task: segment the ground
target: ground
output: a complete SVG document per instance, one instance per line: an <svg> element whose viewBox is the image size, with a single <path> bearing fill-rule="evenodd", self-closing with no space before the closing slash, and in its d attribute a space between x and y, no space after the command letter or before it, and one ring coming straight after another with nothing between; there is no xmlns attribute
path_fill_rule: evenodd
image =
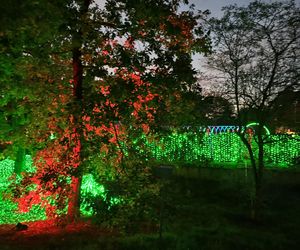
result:
<svg viewBox="0 0 300 250"><path fill-rule="evenodd" d="M28 229L23 231L17 231L15 225L4 225L0 226L0 233L1 249L66 249L70 248L71 249L78 244L82 246L87 245L91 242L95 242L99 238L103 238L109 235L112 238L113 233L101 229L88 222L81 222L70 224L64 227L58 226L52 221L39 221L37 222L29 222L25 224L28 225Z"/></svg>
<svg viewBox="0 0 300 250"><path fill-rule="evenodd" d="M89 221L83 221L65 226L57 226L53 221L25 223L29 226L28 230L22 231L15 231L15 225L0 225L0 236L1 250L44 249L162 249L175 249L232 250L236 249L263 250L297 249L300 244L299 232L300 228L300 172L296 170L269 170L265 176L264 201L264 212L261 220L255 223L249 219L249 208L251 201L251 194L249 187L251 180L251 173L241 169L196 169L186 168L174 174L165 187L164 196L164 214L162 239L159 238L158 227L154 227L149 231L141 230L140 232L122 235L94 224Z"/></svg>

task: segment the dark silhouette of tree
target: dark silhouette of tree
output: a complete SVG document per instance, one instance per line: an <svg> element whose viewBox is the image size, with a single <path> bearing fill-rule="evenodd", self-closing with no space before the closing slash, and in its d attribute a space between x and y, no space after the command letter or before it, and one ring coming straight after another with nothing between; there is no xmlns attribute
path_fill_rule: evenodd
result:
<svg viewBox="0 0 300 250"><path fill-rule="evenodd" d="M234 116L234 106L226 99L220 96L205 96L199 105L199 109L201 109L204 115L205 124L210 125L225 125L232 124L232 123L234 119L233 114Z"/></svg>
<svg viewBox="0 0 300 250"><path fill-rule="evenodd" d="M271 115L271 117L274 129L279 129L281 128L286 130L290 129L294 131L299 132L300 116L300 91L294 91L291 89L286 89L286 90L280 93L274 100L272 104L272 110L270 111Z"/></svg>
<svg viewBox="0 0 300 250"><path fill-rule="evenodd" d="M223 95L235 105L237 125L244 126L250 121L254 121L258 123L255 129L255 135L258 145L258 155L254 155L246 130L240 130L238 134L248 150L254 175L255 187L255 194L252 218L256 218L261 206L261 199L262 181L264 169L264 145L269 139L265 133L263 127L271 122L274 100L287 89L299 89L299 73L300 31L299 8L294 1L285 2L265 3L254 1L246 7L239 7L235 5L223 7L224 14L222 18L209 20L215 51L208 62L211 68L219 72L219 87L223 90Z"/></svg>

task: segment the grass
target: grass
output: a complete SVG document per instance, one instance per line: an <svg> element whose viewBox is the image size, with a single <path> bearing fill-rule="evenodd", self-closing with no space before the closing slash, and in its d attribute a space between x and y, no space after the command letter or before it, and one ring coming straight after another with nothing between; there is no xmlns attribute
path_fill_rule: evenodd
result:
<svg viewBox="0 0 300 250"><path fill-rule="evenodd" d="M58 228L52 225L38 225L39 222L30 224L27 231L16 232L11 230L12 225L1 226L0 235L1 249L104 249L173 249L228 250L269 250L299 249L300 241L298 236L300 229L300 172L288 170L268 170L265 177L264 200L264 207L262 220L258 223L254 223L249 219L251 198L250 192L251 176L249 172L246 178L244 170L234 169L199 169L185 168L174 173L171 179L167 181L163 194L164 205L163 216L163 232L161 240L158 235L158 228L154 226L153 230L143 230L137 234L118 235L118 233L105 230L100 227L84 222L77 224L69 225L65 228Z"/></svg>

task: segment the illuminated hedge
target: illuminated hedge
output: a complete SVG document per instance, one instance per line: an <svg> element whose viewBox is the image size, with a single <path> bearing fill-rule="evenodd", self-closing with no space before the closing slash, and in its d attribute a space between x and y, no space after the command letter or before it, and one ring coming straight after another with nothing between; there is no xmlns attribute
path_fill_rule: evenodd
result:
<svg viewBox="0 0 300 250"><path fill-rule="evenodd" d="M237 134L229 132L223 133L199 133L188 132L184 133L174 133L171 135L163 137L158 143L148 143L148 146L151 148L152 156L159 161L168 162L198 163L202 161L216 163L233 163L233 167L238 164L236 163L248 161L248 151ZM264 147L265 153L266 165L271 165L275 167L287 167L291 165L297 157L300 157L300 135L269 135L268 138L269 143L266 143ZM257 145L254 139L252 139L252 148L256 154Z"/></svg>
<svg viewBox="0 0 300 250"><path fill-rule="evenodd" d="M244 163L248 161L248 155L245 147L238 136L234 133L227 132L217 133L195 133L190 132L186 133L174 133L168 136L162 137L159 142L155 141L148 141L145 139L146 146L151 150L152 157L159 161L168 162L192 163L199 164L200 162L225 163L230 163L232 167L236 167L240 163ZM14 161L9 159L0 161L0 224L8 224L15 223L19 221L30 221L46 219L45 210L37 205L33 206L29 212L25 213L19 213L17 204L6 198L9 198L9 186L12 181L10 178L14 173ZM300 157L300 135L295 135L291 136L285 135L270 135L269 138L270 143L265 144L265 157L267 166L278 167L287 167L291 165L295 159ZM83 175L81 194L82 199L81 208L82 215L92 215L94 211L92 204L92 200L99 202L104 201L113 204L120 202L115 198L112 200L107 201L106 191L103 185L97 183L91 174ZM31 157L27 154L25 165L23 171L30 172L35 172ZM252 146L255 152L257 146L253 139ZM14 180L19 181L19 177Z"/></svg>
<svg viewBox="0 0 300 250"><path fill-rule="evenodd" d="M11 178L14 172L14 161L9 159L4 160L0 161L0 224L12 224L23 221L29 221L42 220L46 219L46 217L44 209L36 205L32 207L32 208L28 213L24 213L18 212L18 204L12 201L10 196L12 195L9 190L9 186L13 181ZM25 168L24 170L29 171L27 172L33 171L32 160L28 154L25 159L26 159ZM20 181L21 177L16 176L13 180L17 183Z"/></svg>
<svg viewBox="0 0 300 250"><path fill-rule="evenodd" d="M9 186L13 180L12 181L10 177L14 175L14 161L9 159L4 160L0 161L0 224L14 224L21 221L24 222L28 221L45 220L46 216L45 209L35 204L28 213L18 212L18 204L12 201L10 195ZM80 209L82 214L86 216L93 215L94 211L91 204L91 200L94 199L101 203L101 199L102 200L106 201L106 192L103 185L97 183L91 174L88 174L83 176L81 188L81 196L82 200ZM32 159L29 155L26 155L25 169L24 170L28 172L32 172L35 170ZM111 204L115 204L119 202L119 199L114 198L108 201ZM15 181L18 183L22 178L17 176Z"/></svg>

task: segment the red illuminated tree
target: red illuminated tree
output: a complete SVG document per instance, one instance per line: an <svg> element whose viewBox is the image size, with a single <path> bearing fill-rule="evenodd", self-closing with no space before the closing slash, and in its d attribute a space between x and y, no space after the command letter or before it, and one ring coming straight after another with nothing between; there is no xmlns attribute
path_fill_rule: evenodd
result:
<svg viewBox="0 0 300 250"><path fill-rule="evenodd" d="M115 156L117 172L124 172L124 148L128 149L134 139L144 133L148 133L159 124L158 115L168 111L173 104L180 99L180 93L187 86L195 82L195 72L191 65L191 53L206 51L206 38L202 31L199 21L202 14L196 16L192 10L179 12L178 8L181 1L157 0L140 1L118 0L107 0L104 10L100 10L91 0L71 0L65 1L58 0L49 2L45 1L24 4L24 22L14 27L8 27L1 37L6 40L12 30L16 31L21 30L24 37L29 39L33 32L33 41L24 41L18 49L20 60L15 61L6 77L0 80L6 91L5 96L17 90L14 86L23 87L21 98L9 98L0 106L6 111L10 105L23 113L25 122L12 130L22 129L24 136L11 136L6 130L6 139L14 145L20 143L31 145L31 150L35 155L36 174L24 179L24 183L30 180L37 184L38 195L47 203L49 215L60 207L47 199L50 195L54 201L60 201L69 196L68 214L71 220L79 216L79 193L82 175L86 170L91 159L102 152ZM12 80L17 74L19 67L24 68L17 85L12 85ZM54 11L53 20L49 14L45 22L39 18L50 10ZM32 199L31 192L28 198L22 202L27 205L40 199ZM9 53L1 58L8 62L15 59ZM13 51L13 47L6 47L7 51ZM7 120L9 114L2 116ZM35 28L30 30L32 22Z"/></svg>

